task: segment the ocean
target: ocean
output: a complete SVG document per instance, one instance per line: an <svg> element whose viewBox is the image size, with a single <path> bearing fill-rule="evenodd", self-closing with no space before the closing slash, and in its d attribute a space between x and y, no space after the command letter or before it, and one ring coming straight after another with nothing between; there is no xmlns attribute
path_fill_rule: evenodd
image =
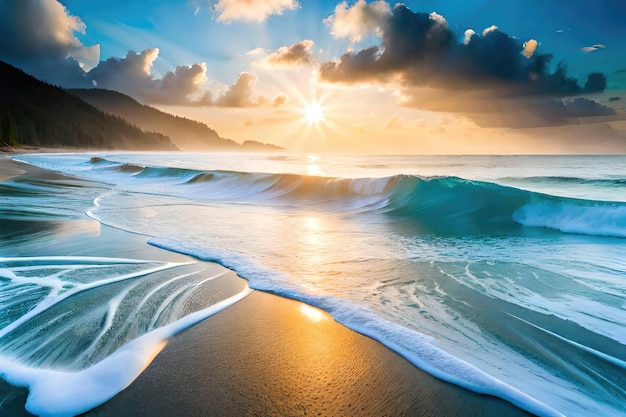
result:
<svg viewBox="0 0 626 417"><path fill-rule="evenodd" d="M89 154L21 154L12 158L77 179L55 186L45 183L10 181L1 184L0 219L93 219L104 225L145 236L152 246L219 264L225 268L209 268L207 263L161 262L124 257L39 256L32 248L33 239L19 239L20 230L3 231L0 249L0 372L9 383L30 387L29 411L58 409L69 414L82 412L109 399L140 373L164 339L233 304L255 289L295 299L327 311L339 322L388 346L419 368L439 378L477 392L496 395L540 416L624 416L626 407L626 156L398 156L201 153L134 153L104 152ZM229 269L247 281L249 286L227 286ZM61 394L54 386L61 382L66 387Z"/></svg>

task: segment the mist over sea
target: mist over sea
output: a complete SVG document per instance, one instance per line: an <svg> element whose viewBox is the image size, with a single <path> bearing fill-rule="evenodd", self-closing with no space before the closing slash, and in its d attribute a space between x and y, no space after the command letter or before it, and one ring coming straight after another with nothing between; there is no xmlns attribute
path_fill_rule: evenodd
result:
<svg viewBox="0 0 626 417"><path fill-rule="evenodd" d="M45 185L7 184L0 216L89 217L114 228L147 236L151 245L220 264L248 280L249 287L300 300L329 312L336 320L387 345L420 368L440 378L478 392L496 395L538 415L622 416L626 399L626 156L381 156L270 154L101 153L18 155L14 159L91 182L59 190ZM237 287L225 292L215 283L226 270L168 262L145 262L132 258L38 258L28 252L32 242L13 240L11 248L0 248L0 311L11 311L0 319L0 371L9 381L32 387L55 371L77 375L71 386L78 388L103 361L112 369L125 369L150 353L157 342L245 297L250 289ZM73 350L68 352L67 331L78 324L88 329L74 339ZM137 329L113 323L117 313L137 321ZM24 194L38 192L39 206L27 208ZM63 401L80 401L73 387ZM33 328L39 338L25 345ZM80 315L95 303L93 314Z"/></svg>

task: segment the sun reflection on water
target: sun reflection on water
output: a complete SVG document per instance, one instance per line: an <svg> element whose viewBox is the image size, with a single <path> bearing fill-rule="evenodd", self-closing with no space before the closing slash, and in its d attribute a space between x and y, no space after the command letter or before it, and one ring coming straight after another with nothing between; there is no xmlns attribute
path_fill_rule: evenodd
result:
<svg viewBox="0 0 626 417"><path fill-rule="evenodd" d="M319 160L319 156L315 155L309 155L307 159L308 159L308 162L306 167L307 171L307 174L313 176L318 176L322 175L322 170L321 172L320 165L316 162Z"/></svg>

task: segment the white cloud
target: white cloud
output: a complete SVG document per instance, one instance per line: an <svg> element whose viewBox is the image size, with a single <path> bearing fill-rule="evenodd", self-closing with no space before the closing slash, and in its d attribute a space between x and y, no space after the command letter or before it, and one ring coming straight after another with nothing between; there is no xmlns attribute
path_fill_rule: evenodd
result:
<svg viewBox="0 0 626 417"><path fill-rule="evenodd" d="M470 43L472 36L476 35L476 32L472 29L467 29L464 33L464 45L468 45Z"/></svg>
<svg viewBox="0 0 626 417"><path fill-rule="evenodd" d="M498 26L494 25L493 25L489 27L484 29L482 33L482 35L483 37L487 35L488 33L499 30Z"/></svg>
<svg viewBox="0 0 626 417"><path fill-rule="evenodd" d="M359 42L362 38L371 34L381 36L384 23L391 12L391 6L385 1L375 1L369 4L364 0L358 0L355 4L351 6L345 1L338 4L335 9L334 14L326 18L323 22L331 28L332 35L337 38L348 38L354 42Z"/></svg>
<svg viewBox="0 0 626 417"><path fill-rule="evenodd" d="M298 8L298 2L294 0L219 0L214 9L218 15L217 20L223 22L241 21L254 22L262 22L272 15L280 15L286 10L292 10Z"/></svg>
<svg viewBox="0 0 626 417"><path fill-rule="evenodd" d="M253 49L245 53L246 56L254 56L259 55L265 53L265 49L260 47Z"/></svg>

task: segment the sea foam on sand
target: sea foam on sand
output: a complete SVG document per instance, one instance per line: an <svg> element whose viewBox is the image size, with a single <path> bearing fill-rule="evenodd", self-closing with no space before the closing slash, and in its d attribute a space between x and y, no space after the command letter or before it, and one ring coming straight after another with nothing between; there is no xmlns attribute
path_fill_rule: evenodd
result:
<svg viewBox="0 0 626 417"><path fill-rule="evenodd" d="M251 293L252 289L246 288L241 292L205 309L188 315L175 322L148 333L136 339L105 359L90 367L77 372L63 372L54 370L28 367L14 362L8 357L0 357L0 372L8 382L14 385L28 387L30 392L25 408L31 413L41 416L73 416L87 411L103 403L128 386L151 362L167 343L167 339L236 303Z"/></svg>

